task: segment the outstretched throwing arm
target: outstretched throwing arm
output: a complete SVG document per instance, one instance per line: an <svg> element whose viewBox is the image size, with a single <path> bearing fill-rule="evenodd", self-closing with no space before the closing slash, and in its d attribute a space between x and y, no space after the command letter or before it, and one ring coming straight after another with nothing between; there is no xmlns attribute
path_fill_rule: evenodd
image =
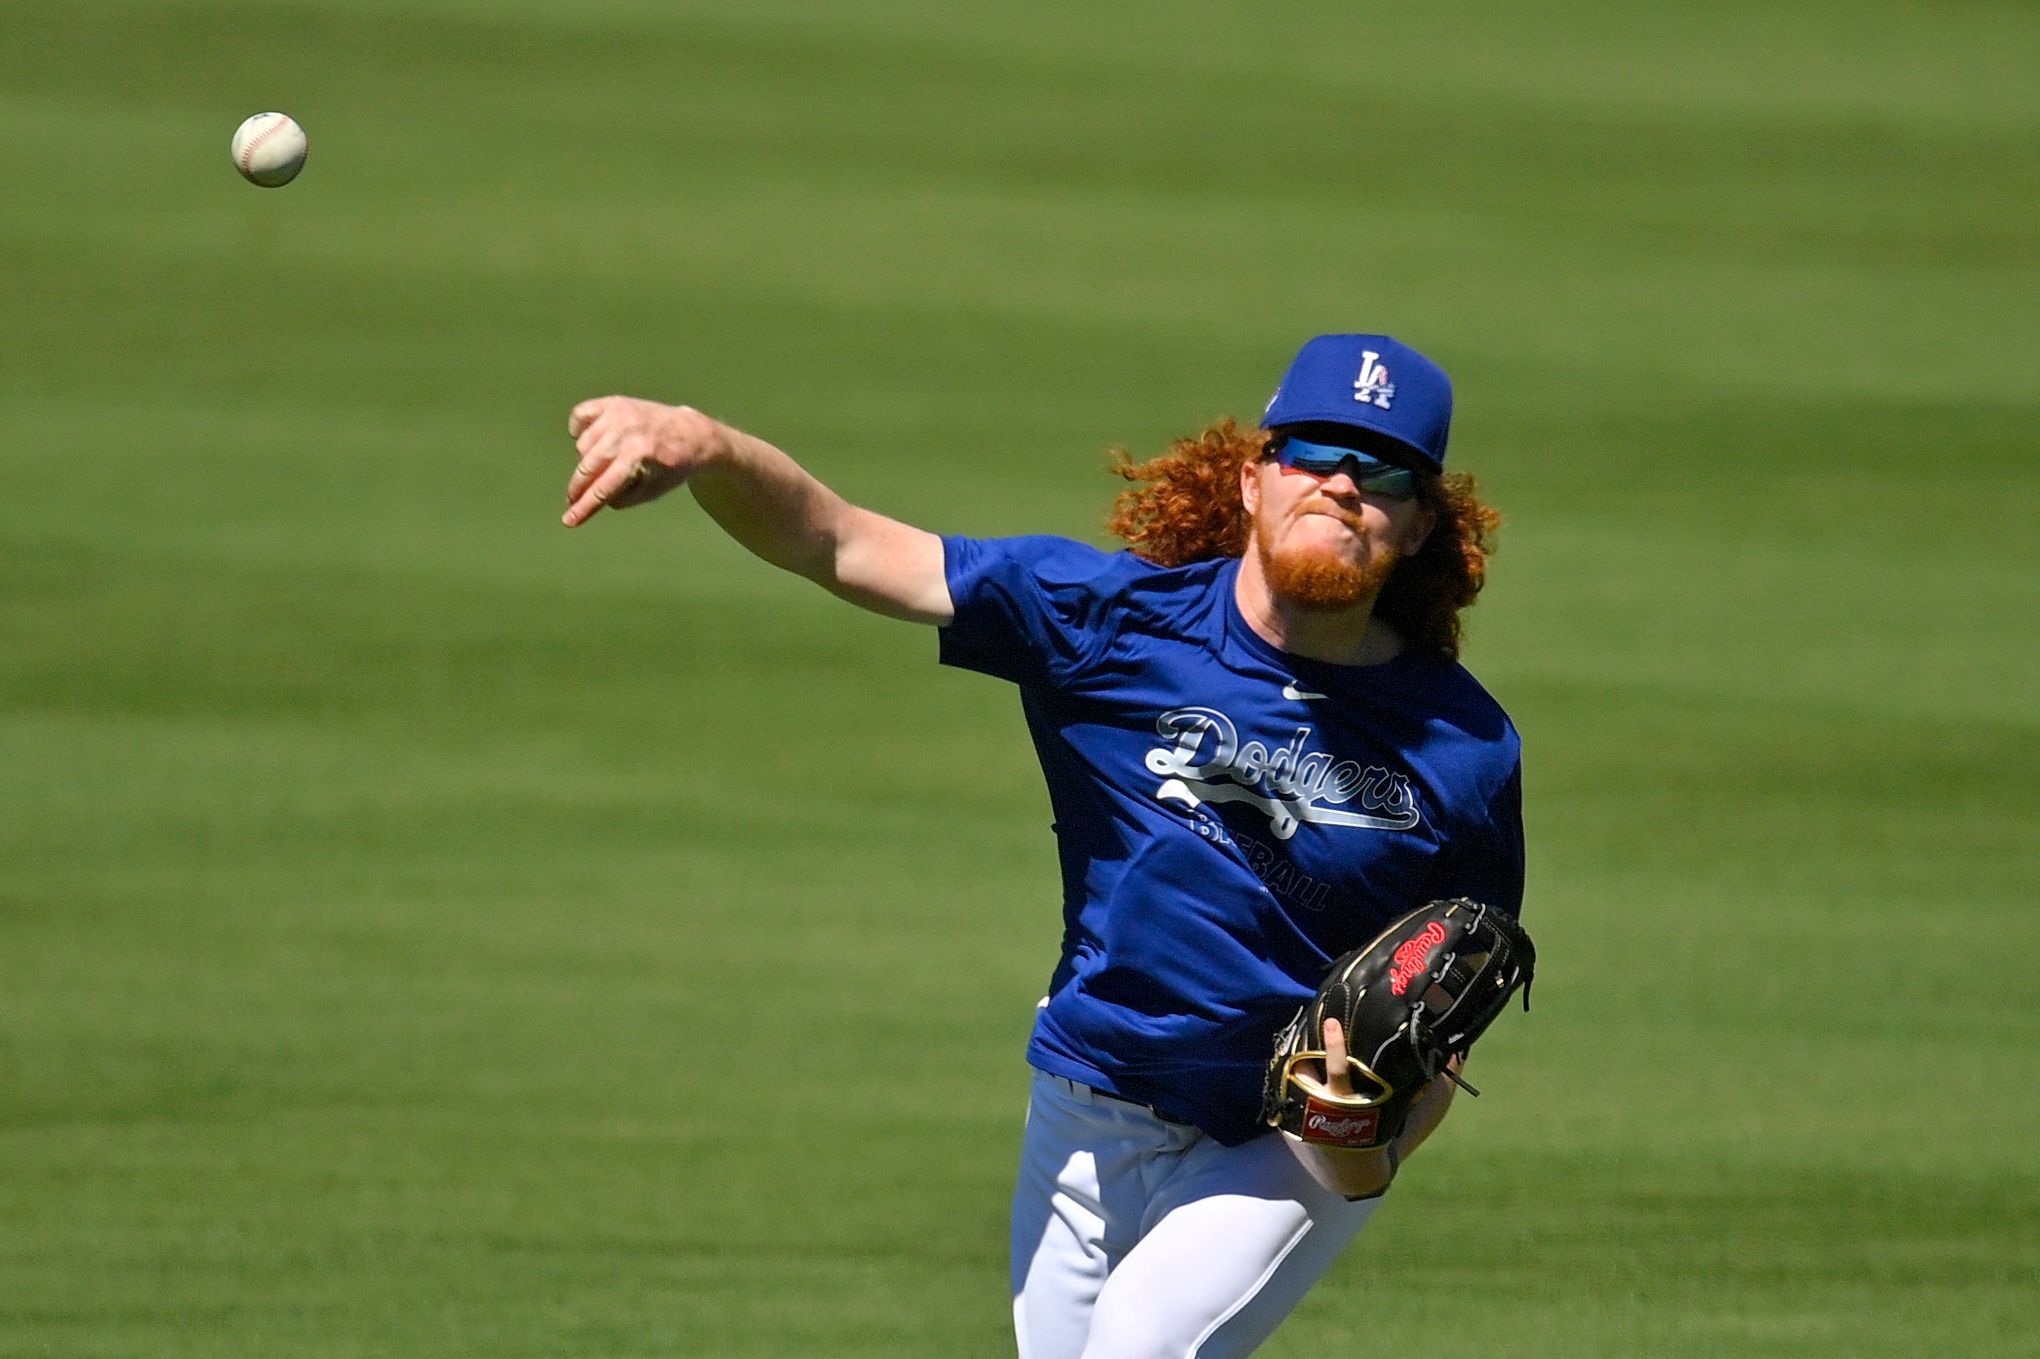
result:
<svg viewBox="0 0 2040 1359"><path fill-rule="evenodd" d="M704 510L734 539L761 559L813 581L842 598L888 617L944 625L953 617L941 540L936 535L850 504L771 444L721 423L693 408L612 395L583 402L573 409L567 426L580 456L567 487L563 524L575 528L604 509L623 509L645 504L685 483Z"/></svg>

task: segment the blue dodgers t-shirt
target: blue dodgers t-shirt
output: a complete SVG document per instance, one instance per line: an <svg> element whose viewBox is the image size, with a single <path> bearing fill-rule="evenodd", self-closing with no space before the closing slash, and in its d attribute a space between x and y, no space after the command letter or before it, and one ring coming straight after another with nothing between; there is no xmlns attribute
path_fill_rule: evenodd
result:
<svg viewBox="0 0 2040 1359"><path fill-rule="evenodd" d="M1518 912L1523 879L1518 737L1503 710L1460 665L1408 651L1380 666L1342 667L1280 652L1247 627L1234 598L1237 559L1166 568L1057 537L945 538L946 572L957 616L941 633L941 661L1015 682L1050 792L1064 884L1063 948L1028 1049L1033 1066L1156 1107L1233 1145L1257 1134L1262 1075L1276 1032L1314 991L1333 958L1370 941L1391 921L1429 899L1463 896Z"/></svg>

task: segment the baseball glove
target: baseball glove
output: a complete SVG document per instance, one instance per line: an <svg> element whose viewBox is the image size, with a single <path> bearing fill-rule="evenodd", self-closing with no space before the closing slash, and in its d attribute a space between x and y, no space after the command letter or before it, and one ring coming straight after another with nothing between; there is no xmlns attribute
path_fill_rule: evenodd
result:
<svg viewBox="0 0 2040 1359"><path fill-rule="evenodd" d="M1327 1170L1339 1151L1388 1149L1388 1175L1395 1170L1394 1144L1418 1095L1441 1073L1477 1096L1447 1063L1465 1053L1522 987L1526 1011L1535 958L1532 942L1514 918L1467 899L1433 901L1393 923L1375 941L1336 960L1316 995L1278 1036L1264 1089L1263 1120L1281 1131L1315 1176L1336 1189L1337 1174ZM1325 1082L1326 1044L1323 1026L1327 1018L1339 1020L1349 1057L1351 1094L1338 1093Z"/></svg>

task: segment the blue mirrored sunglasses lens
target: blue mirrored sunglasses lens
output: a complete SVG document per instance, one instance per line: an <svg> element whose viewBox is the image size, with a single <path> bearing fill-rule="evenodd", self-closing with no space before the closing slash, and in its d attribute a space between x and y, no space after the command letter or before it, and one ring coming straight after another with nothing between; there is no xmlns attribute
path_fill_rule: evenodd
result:
<svg viewBox="0 0 2040 1359"><path fill-rule="evenodd" d="M1282 465L1322 476L1330 476L1344 467L1360 489L1380 494L1406 497L1415 493L1416 475L1408 469L1374 459L1348 448L1317 444L1292 438L1284 441L1277 449L1277 459Z"/></svg>

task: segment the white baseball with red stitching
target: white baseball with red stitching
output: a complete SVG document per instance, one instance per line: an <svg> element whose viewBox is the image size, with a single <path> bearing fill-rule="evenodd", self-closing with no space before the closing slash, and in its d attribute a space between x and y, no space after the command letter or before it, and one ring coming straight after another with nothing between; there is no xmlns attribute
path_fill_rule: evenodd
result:
<svg viewBox="0 0 2040 1359"><path fill-rule="evenodd" d="M289 183L301 170L306 159L308 144L304 130L289 115L279 112L263 112L251 116L240 124L231 142L235 167L248 181L263 187L276 187Z"/></svg>

